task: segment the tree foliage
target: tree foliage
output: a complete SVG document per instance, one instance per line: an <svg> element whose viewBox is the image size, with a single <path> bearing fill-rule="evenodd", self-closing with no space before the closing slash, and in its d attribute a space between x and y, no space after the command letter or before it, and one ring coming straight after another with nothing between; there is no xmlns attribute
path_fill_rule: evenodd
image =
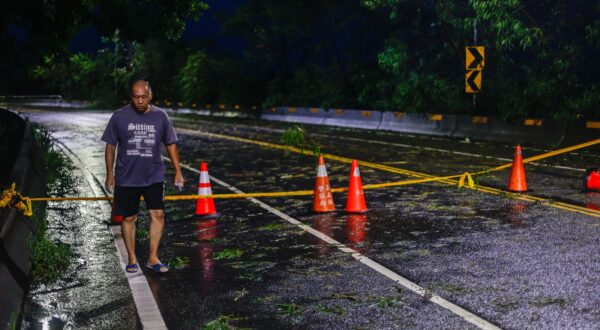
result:
<svg viewBox="0 0 600 330"><path fill-rule="evenodd" d="M48 50L35 61L35 55L24 55L25 62L35 63L34 76L43 80L49 89L74 98L89 98L120 102L126 95L128 80L148 77L154 84L155 97L199 104L212 103L276 106L316 106L338 108L357 108L412 112L473 113L500 116L511 119L532 116L564 118L600 117L600 79L596 73L600 68L600 3L593 1L550 0L541 2L532 0L446 0L432 1L400 0L320 1L316 0L242 1L233 12L221 16L223 31L227 36L241 38L243 46L239 51L222 51L208 40L188 44L180 39L187 18L197 18L207 6L199 1L161 2L148 0L133 1L85 1L72 5L65 17L59 15L55 2L43 2L30 13L10 8L7 12L18 13L3 26L20 26L33 35L47 37L37 46ZM465 93L465 46L484 45L486 56L482 90L477 96L477 108L472 108L472 96ZM93 26L104 36L105 47L95 54L72 54L67 51L64 35L72 35L79 26ZM2 61L20 45L5 40L10 51L0 54ZM13 82L0 80L0 89L8 89ZM40 19L40 26L29 27L30 19ZM16 70L11 68L9 74L2 77L14 77ZM477 42L473 40L477 28Z"/></svg>

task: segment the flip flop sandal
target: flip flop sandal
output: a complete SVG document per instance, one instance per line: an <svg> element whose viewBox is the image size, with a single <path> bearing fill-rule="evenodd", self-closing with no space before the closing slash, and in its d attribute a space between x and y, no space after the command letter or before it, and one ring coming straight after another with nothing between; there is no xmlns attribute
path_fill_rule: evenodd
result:
<svg viewBox="0 0 600 330"><path fill-rule="evenodd" d="M135 264L128 264L125 269L127 273L134 273L138 272L139 268L138 264L137 263Z"/></svg>
<svg viewBox="0 0 600 330"><path fill-rule="evenodd" d="M165 273L169 272L169 268L164 264L163 263L159 263L154 265L146 264L146 268L147 267L159 273ZM164 268L165 270L162 269Z"/></svg>

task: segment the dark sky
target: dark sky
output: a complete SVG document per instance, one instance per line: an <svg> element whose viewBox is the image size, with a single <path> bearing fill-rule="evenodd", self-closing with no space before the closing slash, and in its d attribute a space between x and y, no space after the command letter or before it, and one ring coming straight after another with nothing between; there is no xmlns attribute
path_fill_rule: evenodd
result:
<svg viewBox="0 0 600 330"><path fill-rule="evenodd" d="M243 47L241 39L222 35L220 24L218 20L219 15L227 14L232 12L245 0L204 0L209 6L209 10L204 13L197 22L191 19L187 21L186 28L182 36L182 40L187 43L192 43L200 39L210 40L218 49L217 51L236 54L240 52ZM87 27L82 29L72 40L69 47L70 51L75 52L94 53L103 46L100 36L95 29L91 27Z"/></svg>

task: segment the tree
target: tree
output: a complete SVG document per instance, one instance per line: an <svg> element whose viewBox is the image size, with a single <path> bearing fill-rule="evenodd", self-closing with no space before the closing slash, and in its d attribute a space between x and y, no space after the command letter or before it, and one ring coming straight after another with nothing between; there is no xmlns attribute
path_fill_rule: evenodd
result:
<svg viewBox="0 0 600 330"><path fill-rule="evenodd" d="M386 8L390 12L389 20L397 23L395 36L388 41L386 49L379 56L379 62L392 79L392 86L383 89L382 100L389 104L403 104L405 100L416 106L416 111L428 111L421 100L430 95L443 98L450 105L445 109L441 103L435 111L468 113L470 108L466 102L469 97L463 93L464 61L464 46L472 44L472 31L475 20L479 34L478 44L486 46L486 67L484 71L484 87L479 96L479 112L513 118L529 115L539 116L574 117L590 108L590 103L600 105L588 90L598 90L599 78L591 73L598 70L598 42L600 34L600 4L594 2L557 0L541 3L531 0L476 0L423 2L407 0L363 0L363 4L372 9ZM401 70L389 71L395 64L410 63ZM418 97L418 90L428 91L426 95ZM414 83L414 79L424 80L425 84ZM398 52L407 56L399 57Z"/></svg>
<svg viewBox="0 0 600 330"><path fill-rule="evenodd" d="M67 59L69 42L82 27L90 26L94 28L104 37L111 37L119 30L123 40L127 42L142 42L150 38L165 38L169 40L175 40L179 38L185 27L186 18L198 19L208 7L205 2L197 0L181 0L165 1L143 0L128 1L108 0L71 1L67 2L32 0L17 2L7 2L0 13L0 41L9 47L0 47L1 71L6 78L0 85L5 87L5 92L30 89L29 75L25 74L31 67L43 63L43 59L48 56L54 56L56 60Z"/></svg>

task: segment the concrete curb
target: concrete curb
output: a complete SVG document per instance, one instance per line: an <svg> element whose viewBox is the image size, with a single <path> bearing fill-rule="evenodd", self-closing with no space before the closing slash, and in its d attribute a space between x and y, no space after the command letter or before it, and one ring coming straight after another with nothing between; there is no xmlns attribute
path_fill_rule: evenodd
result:
<svg viewBox="0 0 600 330"><path fill-rule="evenodd" d="M0 298L0 324L7 327L11 319L18 315L30 284L30 261L31 253L29 247L29 238L37 229L32 219L23 215L14 209L1 209L0 214ZM45 195L45 171L42 165L41 153L35 141L31 124L16 114L15 120L19 120L25 124L24 136L20 152L10 177L12 182L16 182L17 190L23 195L33 197Z"/></svg>
<svg viewBox="0 0 600 330"><path fill-rule="evenodd" d="M405 133L491 141L525 144L532 143L546 145L574 144L596 139L600 136L600 121L592 121L580 120L571 122L555 119L527 118L510 122L495 117L479 116L436 114L412 113L346 109L335 109L278 107L263 110L260 118L266 120L347 127L385 130Z"/></svg>

